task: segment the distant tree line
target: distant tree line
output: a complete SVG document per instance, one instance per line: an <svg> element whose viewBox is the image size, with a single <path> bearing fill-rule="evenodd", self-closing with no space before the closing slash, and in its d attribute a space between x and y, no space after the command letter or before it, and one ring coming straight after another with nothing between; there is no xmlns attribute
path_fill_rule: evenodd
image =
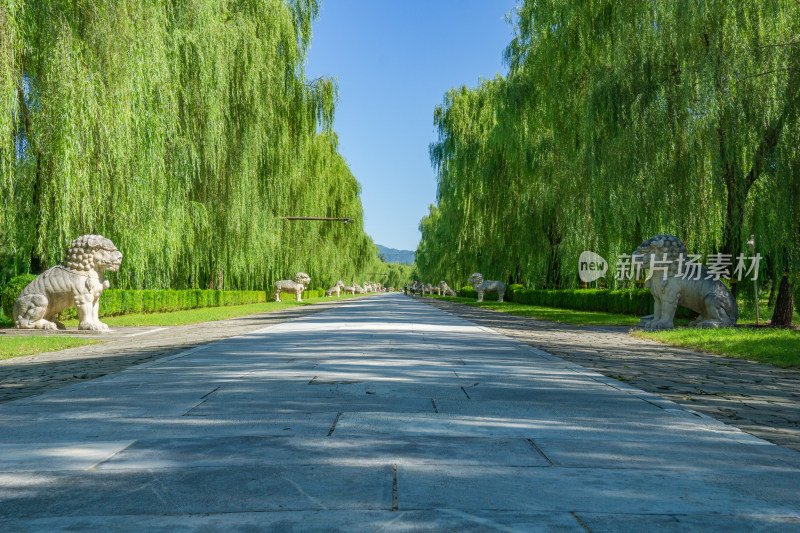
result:
<svg viewBox="0 0 800 533"><path fill-rule="evenodd" d="M653 235L668 233L680 236L692 253L750 254L744 245L752 232L756 237L756 250L762 254L761 279L779 281L785 272L800 272L800 2L776 0L709 1L697 0L647 0L583 2L556 0L525 0L514 13L514 37L505 51L508 75L449 91L433 115L439 138L430 148L431 160L438 173L437 203L419 225L423 236L415 257L420 278L463 280L478 270L488 277L543 288L578 286L577 263L581 250L597 251L611 263Z"/></svg>
<svg viewBox="0 0 800 533"><path fill-rule="evenodd" d="M125 288L258 288L301 270L309 273L315 286L325 286L340 278L353 278L380 266L376 248L363 230L359 185L339 152L332 125L338 91L334 79L307 80L304 65L314 19L318 16L318 0L4 0L0 10L0 275L38 271L60 262L69 242L78 235L97 232L113 240L126 257L114 285ZM352 217L356 224L284 221L279 217L288 215Z"/></svg>

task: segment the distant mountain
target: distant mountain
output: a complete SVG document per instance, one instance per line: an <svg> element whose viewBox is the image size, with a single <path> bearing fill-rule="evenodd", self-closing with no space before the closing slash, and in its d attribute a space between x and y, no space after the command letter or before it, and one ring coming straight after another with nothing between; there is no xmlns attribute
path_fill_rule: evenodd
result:
<svg viewBox="0 0 800 533"><path fill-rule="evenodd" d="M398 263L413 264L415 260L415 252L407 250L400 250L383 246L379 244L377 244L380 253L384 258L386 262L393 263Z"/></svg>

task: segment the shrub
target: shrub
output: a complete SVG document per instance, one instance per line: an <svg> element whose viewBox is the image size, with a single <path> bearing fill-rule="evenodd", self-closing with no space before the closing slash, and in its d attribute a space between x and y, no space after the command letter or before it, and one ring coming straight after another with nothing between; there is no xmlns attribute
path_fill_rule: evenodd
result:
<svg viewBox="0 0 800 533"><path fill-rule="evenodd" d="M467 285L462 287L463 288L458 289L457 294L459 297L472 298L477 298L477 291L474 290L472 286Z"/></svg>
<svg viewBox="0 0 800 533"><path fill-rule="evenodd" d="M653 314L653 298L649 290L638 289L628 290L585 289L549 290L537 290L517 290L514 294L514 301L518 303L590 311L595 311L642 316ZM675 317L682 318L692 318L697 315L689 309L679 307Z"/></svg>
<svg viewBox="0 0 800 533"><path fill-rule="evenodd" d="M519 284L512 284L507 288L505 300L508 301L517 301L514 297L514 293L525 289L523 285Z"/></svg>
<svg viewBox="0 0 800 533"><path fill-rule="evenodd" d="M5 316L13 319L12 315L13 311L13 306L19 295L26 286L34 280L37 276L33 274L22 274L12 278L5 284L0 292L0 299L2 303L2 311Z"/></svg>

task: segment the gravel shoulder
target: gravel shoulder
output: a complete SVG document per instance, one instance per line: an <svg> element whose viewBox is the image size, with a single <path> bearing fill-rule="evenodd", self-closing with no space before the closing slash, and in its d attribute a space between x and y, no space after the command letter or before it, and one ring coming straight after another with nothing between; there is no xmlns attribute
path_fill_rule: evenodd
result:
<svg viewBox="0 0 800 533"><path fill-rule="evenodd" d="M783 369L770 365L672 347L648 340L635 338L627 334L628 328L615 328L576 326L527 318L430 298L417 298L428 304L491 329L549 353L675 402L692 410L710 416L768 441L800 451L800 371Z"/></svg>

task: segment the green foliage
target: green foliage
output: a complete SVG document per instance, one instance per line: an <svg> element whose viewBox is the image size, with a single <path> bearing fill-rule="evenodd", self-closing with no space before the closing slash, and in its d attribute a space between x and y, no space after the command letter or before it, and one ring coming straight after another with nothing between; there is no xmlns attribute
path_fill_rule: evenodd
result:
<svg viewBox="0 0 800 533"><path fill-rule="evenodd" d="M524 291L525 287L521 284L511 284L507 289L506 296L505 300L512 301L517 301L515 294L519 291Z"/></svg>
<svg viewBox="0 0 800 533"><path fill-rule="evenodd" d="M25 274L12 277L0 290L0 301L2 304L2 311L4 316L13 322L12 316L14 303L24 288L36 278L36 275Z"/></svg>
<svg viewBox="0 0 800 533"><path fill-rule="evenodd" d="M111 276L114 287L139 289L174 288L261 289L304 270L320 286L369 271L378 263L376 248L363 230L359 185L338 150L337 136L331 129L337 96L335 79L307 80L303 71L313 23L319 13L319 0L192 0L98 0L93 2L58 0L6 0L0 11L0 195L0 272L36 272L60 262L70 240L84 233L99 233L113 240L125 256L121 270ZM290 215L352 217L354 224L281 220Z"/></svg>
<svg viewBox="0 0 800 533"><path fill-rule="evenodd" d="M118 316L131 314L168 312L211 307L233 306L259 303L267 301L267 294L263 291L229 291L207 290L130 290L110 289L103 292L100 301L99 316L104 317ZM73 307L61 313L60 318L64 320L77 318L77 309Z"/></svg>
<svg viewBox="0 0 800 533"><path fill-rule="evenodd" d="M789 329L771 328L740 328L713 329L685 328L665 331L635 331L631 333L635 336L695 350L773 364L783 368L800 368L800 332Z"/></svg>
<svg viewBox="0 0 800 533"><path fill-rule="evenodd" d="M740 253L750 233L757 234L757 249L766 259L762 266L769 277L800 270L800 56L796 37L800 34L800 3L745 0L738 2L657 2L634 0L627 2L565 2L561 0L525 0L515 12L515 34L505 53L509 75L481 81L476 88L452 88L433 113L439 139L429 149L438 177L437 203L420 223L422 237L416 256L420 278L464 280L475 270L492 279L554 289L578 287L576 260L583 250L599 251L613 266L621 253L629 253L649 236L670 232L682 238L692 253Z"/></svg>
<svg viewBox="0 0 800 533"><path fill-rule="evenodd" d="M90 345L102 342L103 340L82 338L73 336L15 336L5 335L0 337L0 360L45 352L57 351L78 346Z"/></svg>

